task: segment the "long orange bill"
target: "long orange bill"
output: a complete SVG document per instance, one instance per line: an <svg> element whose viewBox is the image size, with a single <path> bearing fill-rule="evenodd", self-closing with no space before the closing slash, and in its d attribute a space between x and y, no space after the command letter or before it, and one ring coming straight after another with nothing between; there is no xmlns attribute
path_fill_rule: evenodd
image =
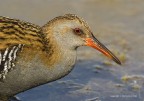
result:
<svg viewBox="0 0 144 101"><path fill-rule="evenodd" d="M86 45L94 48L101 52L108 57L114 61L118 64L121 65L121 63L119 59L108 49L100 42L95 38L93 34L92 33L92 38L86 38Z"/></svg>

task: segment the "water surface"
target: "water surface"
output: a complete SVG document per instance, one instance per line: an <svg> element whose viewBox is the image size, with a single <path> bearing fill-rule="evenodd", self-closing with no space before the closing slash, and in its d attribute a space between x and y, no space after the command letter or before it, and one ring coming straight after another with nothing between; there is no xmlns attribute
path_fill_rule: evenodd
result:
<svg viewBox="0 0 144 101"><path fill-rule="evenodd" d="M17 95L22 101L143 101L144 99L144 46L144 0L81 0L46 0L0 0L0 16L7 16L20 19L34 23L39 25L43 25L47 22L54 17L68 13L73 13L78 15L84 18L89 24L95 36L102 42L111 50L123 61L123 65L119 66L114 63L106 58L98 52L93 49L87 47L83 47L78 49L78 60L76 65L73 71L69 75L64 78L54 82L33 89Z"/></svg>

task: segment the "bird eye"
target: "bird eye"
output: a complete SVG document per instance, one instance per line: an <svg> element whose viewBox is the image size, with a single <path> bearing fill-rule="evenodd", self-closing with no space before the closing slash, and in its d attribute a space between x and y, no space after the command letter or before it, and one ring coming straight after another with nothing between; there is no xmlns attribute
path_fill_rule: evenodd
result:
<svg viewBox="0 0 144 101"><path fill-rule="evenodd" d="M74 30L75 34L81 35L82 33L83 35L83 31L79 28L75 28Z"/></svg>
<svg viewBox="0 0 144 101"><path fill-rule="evenodd" d="M75 32L78 33L80 33L80 29L79 28L75 28Z"/></svg>

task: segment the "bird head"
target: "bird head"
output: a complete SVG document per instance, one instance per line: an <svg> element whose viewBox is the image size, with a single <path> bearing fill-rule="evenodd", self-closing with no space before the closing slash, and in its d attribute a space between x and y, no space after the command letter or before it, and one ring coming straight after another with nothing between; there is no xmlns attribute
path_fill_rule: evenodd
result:
<svg viewBox="0 0 144 101"><path fill-rule="evenodd" d="M98 40L93 34L90 29L90 28L86 22L81 18L73 14L65 14L67 15L57 17L48 22L44 27L43 25L43 30L45 30L45 32L50 33L47 36L47 38L52 37L54 37L60 45L66 49L64 50L75 50L80 46L89 46L99 51L109 58L113 60L118 64L121 64L120 60L107 48L99 41Z"/></svg>

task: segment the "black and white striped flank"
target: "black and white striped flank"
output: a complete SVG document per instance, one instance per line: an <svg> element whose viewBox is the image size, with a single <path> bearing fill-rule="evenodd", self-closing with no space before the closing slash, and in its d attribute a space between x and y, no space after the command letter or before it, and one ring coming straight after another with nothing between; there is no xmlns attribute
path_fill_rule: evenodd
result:
<svg viewBox="0 0 144 101"><path fill-rule="evenodd" d="M21 48L25 45L20 44L18 45L16 45L10 48L6 48L5 50L1 51L0 52L0 80L4 80L8 72L14 68L15 67L15 63L14 65L17 55L17 53L23 49Z"/></svg>

